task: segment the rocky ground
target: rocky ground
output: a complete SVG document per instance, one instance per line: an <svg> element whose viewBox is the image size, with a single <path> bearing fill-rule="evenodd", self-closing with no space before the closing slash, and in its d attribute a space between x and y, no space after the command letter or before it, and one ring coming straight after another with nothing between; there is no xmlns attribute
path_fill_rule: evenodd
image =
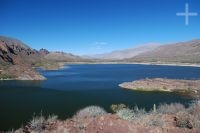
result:
<svg viewBox="0 0 200 133"><path fill-rule="evenodd" d="M72 120L60 121L55 121L57 122L47 124L44 128L46 128L41 132L44 133L200 133L200 129L196 128L193 129L183 128L176 127L176 121L175 121L173 116L163 116L163 120L165 120L167 124L167 125L162 127L156 126L144 126L140 124L136 124L132 122L119 118L117 115L107 114L108 115L104 115L93 118L87 118L76 120L70 119ZM19 129L18 132L25 132L29 133L30 132L34 133L34 131L32 131L27 127L23 129Z"/></svg>
<svg viewBox="0 0 200 133"><path fill-rule="evenodd" d="M57 116L51 116L47 118L43 116L36 117L32 120L25 126L15 131L10 131L13 133L200 133L200 101L196 101L191 103L189 107L185 109L184 105L178 103L166 104L159 105L158 107L153 106L153 109L147 112L143 109L138 109L137 106L133 109L127 108L124 104L114 105L110 106L114 113L107 113L103 108L96 106L89 106L84 108L79 111L71 118L62 121L57 119Z"/></svg>

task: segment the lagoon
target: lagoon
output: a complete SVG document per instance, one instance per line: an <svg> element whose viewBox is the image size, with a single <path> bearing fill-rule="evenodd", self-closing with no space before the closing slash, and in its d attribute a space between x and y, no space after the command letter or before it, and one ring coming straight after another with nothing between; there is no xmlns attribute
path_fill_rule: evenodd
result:
<svg viewBox="0 0 200 133"><path fill-rule="evenodd" d="M200 67L174 66L144 65L130 64L70 64L72 65L67 65L63 68L59 70L37 70L48 79L44 81L0 81L0 130L7 130L13 128L19 128L22 124L26 124L32 117L35 113L37 115L41 113L46 116L50 114L54 114L58 115L60 119L65 119L72 116L77 111L82 108L89 105L98 105L104 107L109 112L109 108L111 104L123 103L132 107L136 105L147 110L149 110L154 104L178 102L182 103L186 105L193 99L185 96L174 93L152 92L141 92L123 89L117 86L123 82L147 78L161 78L184 79L200 79Z"/></svg>

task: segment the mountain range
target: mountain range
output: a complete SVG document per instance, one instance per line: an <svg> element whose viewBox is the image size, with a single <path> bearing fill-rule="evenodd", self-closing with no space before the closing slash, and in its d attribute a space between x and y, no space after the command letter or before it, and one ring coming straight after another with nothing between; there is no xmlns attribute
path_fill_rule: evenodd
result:
<svg viewBox="0 0 200 133"><path fill-rule="evenodd" d="M79 62L84 63L100 63L104 62L131 63L154 63L158 64L167 63L185 63L200 64L200 39L193 40L185 42L181 42L170 44L161 45L156 43L151 43L143 45L128 49L115 51L109 53L90 56L89 58L82 57L74 55L70 53L60 52L59 51L51 52L43 48L39 50L36 50L30 47L21 41L13 38L8 37L0 36L0 79L6 79L29 80L44 80L45 78L36 71L35 68L39 67L41 68L54 70L60 68L64 63L68 62L75 63Z"/></svg>
<svg viewBox="0 0 200 133"><path fill-rule="evenodd" d="M45 78L37 72L36 72L34 68L37 67L41 67L45 69L57 69L61 66L59 62L73 62L80 61L84 60L79 57L80 56L75 56L71 54L67 53L59 52L50 52L46 49L36 50L30 47L21 41L13 38L8 37L0 36L0 79L7 79L28 80L44 80Z"/></svg>
<svg viewBox="0 0 200 133"><path fill-rule="evenodd" d="M170 63L190 63L199 64L200 62L200 39L195 39L197 40L186 41L188 42L182 42L170 44L162 45L150 51L145 52L133 57L126 60L126 61L131 62L145 62Z"/></svg>
<svg viewBox="0 0 200 133"><path fill-rule="evenodd" d="M161 45L157 43L147 43L149 44L140 45L129 49L119 50L113 51L109 53L101 54L93 55L88 57L99 59L112 60L119 60L131 58L143 53L154 50L156 48Z"/></svg>

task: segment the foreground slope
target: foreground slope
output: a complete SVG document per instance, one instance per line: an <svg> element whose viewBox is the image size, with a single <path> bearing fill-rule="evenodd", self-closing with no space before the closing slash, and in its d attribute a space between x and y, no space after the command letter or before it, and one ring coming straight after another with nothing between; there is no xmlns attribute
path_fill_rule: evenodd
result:
<svg viewBox="0 0 200 133"><path fill-rule="evenodd" d="M200 101L193 101L186 109L184 105L179 103L163 104L157 106L157 108L155 104L153 109L147 112L143 109L141 109L136 106L132 109L127 107L123 104L115 105L111 105L111 109L114 113L108 113L102 108L98 106L89 106L84 108L80 110L71 118L64 120L57 120L58 116L52 115L48 117L42 116L37 116L27 123L27 125L13 132L18 133L32 133L36 132L45 133L200 133L200 114L199 116L200 108Z"/></svg>

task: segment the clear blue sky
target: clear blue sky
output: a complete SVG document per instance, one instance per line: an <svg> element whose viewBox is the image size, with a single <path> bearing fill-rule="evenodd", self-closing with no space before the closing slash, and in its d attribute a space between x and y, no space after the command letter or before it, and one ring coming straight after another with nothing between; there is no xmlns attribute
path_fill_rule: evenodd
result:
<svg viewBox="0 0 200 133"><path fill-rule="evenodd" d="M36 49L45 48L51 51L60 51L69 52L80 55L85 54L89 54L102 53L118 49L121 49L133 47L138 44L142 44L150 42L166 43L189 40L197 38L200 38L200 0L0 0L0 35L3 35L20 39L27 44ZM185 3L189 3L189 12L198 12L198 17L189 17L189 25L185 26L185 17L176 17L176 12L185 12Z"/></svg>

